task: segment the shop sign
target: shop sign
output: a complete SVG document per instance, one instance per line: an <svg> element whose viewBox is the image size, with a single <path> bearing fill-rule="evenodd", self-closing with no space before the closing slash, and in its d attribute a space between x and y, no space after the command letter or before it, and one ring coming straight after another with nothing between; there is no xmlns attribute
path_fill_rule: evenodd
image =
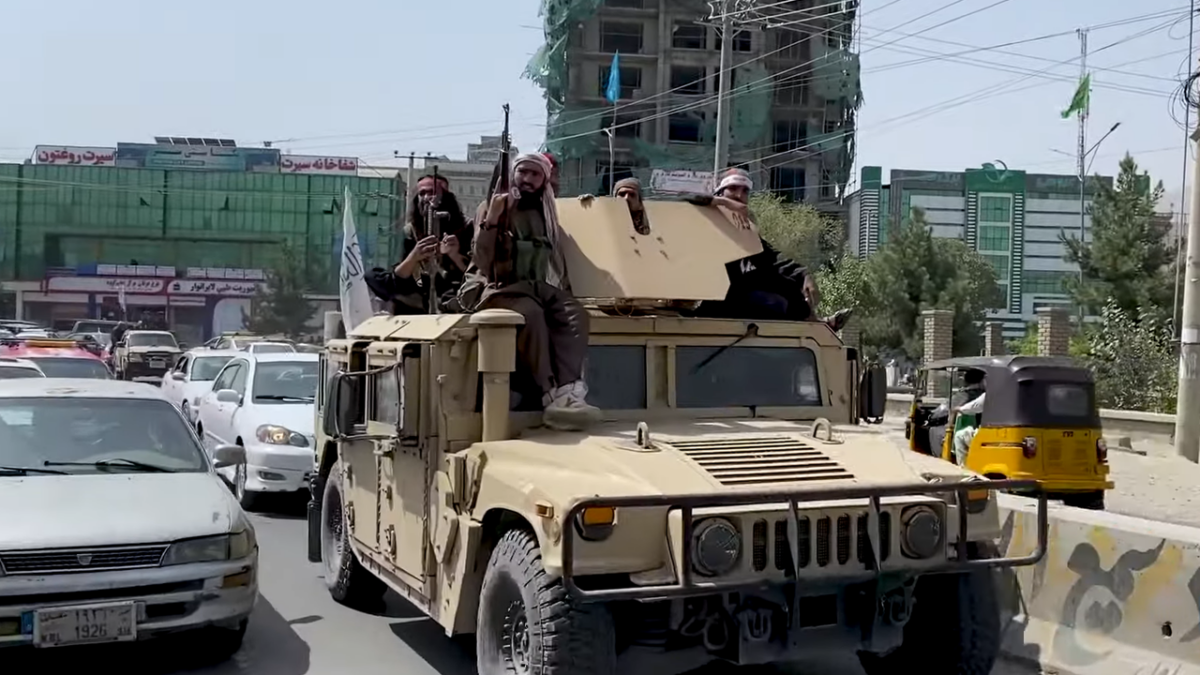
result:
<svg viewBox="0 0 1200 675"><path fill-rule="evenodd" d="M167 282L163 279L118 277L119 278L93 277L51 277L45 281L46 291L92 293L117 293L156 294L162 292Z"/></svg>
<svg viewBox="0 0 1200 675"><path fill-rule="evenodd" d="M231 279L242 280L265 280L265 272L260 269L228 268L207 268L189 267L186 271L186 277L190 279L220 279L227 280Z"/></svg>
<svg viewBox="0 0 1200 675"><path fill-rule="evenodd" d="M654 169L651 176L651 188L654 192L692 194L712 194L715 189L715 180L713 172L686 170L668 170Z"/></svg>
<svg viewBox="0 0 1200 675"><path fill-rule="evenodd" d="M37 145L34 151L34 164L55 165L98 166L112 167L116 165L116 148L107 147L67 146L53 146Z"/></svg>
<svg viewBox="0 0 1200 675"><path fill-rule="evenodd" d="M124 143L119 143L117 149L117 166L133 168L267 172L279 172L280 150L268 148L239 148L235 147Z"/></svg>
<svg viewBox="0 0 1200 675"><path fill-rule="evenodd" d="M358 176L358 160L354 158L295 155L286 155L281 158L280 167L281 173L290 174Z"/></svg>
<svg viewBox="0 0 1200 675"><path fill-rule="evenodd" d="M260 288L260 284L252 281L221 280L177 280L170 283L169 290L170 294L192 295L239 296L254 296Z"/></svg>

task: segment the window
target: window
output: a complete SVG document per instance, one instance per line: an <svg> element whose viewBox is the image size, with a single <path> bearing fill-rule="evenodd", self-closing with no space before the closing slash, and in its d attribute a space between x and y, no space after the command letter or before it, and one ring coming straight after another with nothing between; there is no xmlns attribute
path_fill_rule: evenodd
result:
<svg viewBox="0 0 1200 675"><path fill-rule="evenodd" d="M189 366L191 362L191 357L185 355L177 360L176 364L172 370L180 373L187 374L189 371Z"/></svg>
<svg viewBox="0 0 1200 675"><path fill-rule="evenodd" d="M134 347L177 347L178 345L173 335L169 333L132 333L127 336L126 341L129 346Z"/></svg>
<svg viewBox="0 0 1200 675"><path fill-rule="evenodd" d="M33 357L28 359L34 362L43 372L46 377L54 378L112 379L108 369L101 360L88 358L60 357Z"/></svg>
<svg viewBox="0 0 1200 675"><path fill-rule="evenodd" d="M317 361L272 361L257 363L253 386L253 398L255 403L310 403L315 400L318 378ZM245 373L239 376L243 388L245 383Z"/></svg>
<svg viewBox="0 0 1200 675"><path fill-rule="evenodd" d="M601 23L601 51L608 53L636 54L641 53L643 41L643 24L639 23L616 22L606 21Z"/></svg>
<svg viewBox="0 0 1200 675"><path fill-rule="evenodd" d="M979 199L978 210L980 222L1003 223L1011 223L1011 198L1006 196L981 196Z"/></svg>
<svg viewBox="0 0 1200 675"><path fill-rule="evenodd" d="M634 97L634 91L640 89L642 85L642 70L637 67L620 67L620 99L630 99ZM602 97L606 96L612 64L600 66L599 73L598 94Z"/></svg>
<svg viewBox="0 0 1200 675"><path fill-rule="evenodd" d="M670 115L668 135L669 141L676 142L699 143L701 139L701 120L698 116L687 114Z"/></svg>
<svg viewBox="0 0 1200 675"><path fill-rule="evenodd" d="M402 376L399 366L394 370L373 375L373 406L371 420L389 424L396 427L400 426L402 422L402 400L401 389L399 381Z"/></svg>
<svg viewBox="0 0 1200 675"><path fill-rule="evenodd" d="M227 364L231 357L227 356L218 356L214 357L198 357L191 360L191 381L210 381L214 380L223 367Z"/></svg>
<svg viewBox="0 0 1200 675"><path fill-rule="evenodd" d="M799 120L777 120L774 124L774 138L773 151L778 153L799 150L806 145L806 123Z"/></svg>
<svg viewBox="0 0 1200 675"><path fill-rule="evenodd" d="M213 385L213 391L232 389L234 379L240 370L244 368L245 362L239 361L227 366L218 376Z"/></svg>
<svg viewBox="0 0 1200 675"><path fill-rule="evenodd" d="M0 399L0 465L44 468L54 462L83 462L86 466L57 466L53 468L72 474L116 473L137 470L121 467L121 460L151 464L172 472L203 472L207 467L203 453L180 414L167 401L150 399L65 397L17 398ZM114 461L112 465L101 467L90 465L103 460Z"/></svg>
<svg viewBox="0 0 1200 675"><path fill-rule="evenodd" d="M15 379L41 378L45 376L36 369L20 366L0 366L0 380Z"/></svg>
<svg viewBox="0 0 1200 675"><path fill-rule="evenodd" d="M740 30L734 34L732 46L732 51L737 52L748 52L752 51L752 40L750 31ZM715 49L719 51L723 48L722 41L722 37L718 31L715 44Z"/></svg>
<svg viewBox="0 0 1200 675"><path fill-rule="evenodd" d="M593 346L588 349L586 380L589 388L588 402L604 410L629 410L644 409L647 404L646 373L646 348L640 346Z"/></svg>
<svg viewBox="0 0 1200 675"><path fill-rule="evenodd" d="M1091 397L1089 389L1083 385L1063 384L1051 384L1046 387L1047 410L1051 415L1069 417L1088 417L1091 412Z"/></svg>
<svg viewBox="0 0 1200 675"><path fill-rule="evenodd" d="M1008 252L1010 249L1010 227L997 225L980 225L979 230L978 251L1001 251Z"/></svg>
<svg viewBox="0 0 1200 675"><path fill-rule="evenodd" d="M601 194L606 195L611 194L612 189L612 185L626 178L634 177L633 167L622 165L613 165L610 177L609 163L605 162L597 162L597 174L601 179Z"/></svg>
<svg viewBox="0 0 1200 675"><path fill-rule="evenodd" d="M1041 270L1024 270L1022 280L1022 292L1032 294L1062 294L1066 293L1065 283L1067 279L1078 275L1073 272Z"/></svg>
<svg viewBox="0 0 1200 675"><path fill-rule="evenodd" d="M676 346L676 401L679 408L748 407L767 406L789 407L822 405L815 357L809 349L792 347L702 347Z"/></svg>
<svg viewBox="0 0 1200 675"><path fill-rule="evenodd" d="M672 47L678 49L689 49L702 50L706 48L707 30L704 26L691 23L678 22L674 25L672 39Z"/></svg>
<svg viewBox="0 0 1200 675"><path fill-rule="evenodd" d="M823 121L823 134L836 134L840 128L840 120L827 118Z"/></svg>
<svg viewBox="0 0 1200 675"><path fill-rule="evenodd" d="M802 106L808 103L808 88L806 79L799 74L776 79L775 98L776 103L783 106Z"/></svg>
<svg viewBox="0 0 1200 675"><path fill-rule="evenodd" d="M791 202L803 202L805 195L805 172L803 168L787 167L773 167L770 173L770 190L786 201Z"/></svg>
<svg viewBox="0 0 1200 675"><path fill-rule="evenodd" d="M822 168L821 173L820 195L822 199L829 199L834 197L837 185L833 170L826 168Z"/></svg>
<svg viewBox="0 0 1200 675"><path fill-rule="evenodd" d="M614 134L618 138L640 138L641 122L639 121L641 117L637 115L619 114L610 112L606 114L602 121L602 128L607 129L615 127Z"/></svg>
<svg viewBox="0 0 1200 675"><path fill-rule="evenodd" d="M701 66L694 66L674 65L671 70L670 88L678 94L685 95L704 95L706 86L706 69Z"/></svg>
<svg viewBox="0 0 1200 675"><path fill-rule="evenodd" d="M996 255L985 255L981 255L992 267L996 274L997 279L999 283L1006 283L1009 279L1009 267L1010 259L1008 256Z"/></svg>
<svg viewBox="0 0 1200 675"><path fill-rule="evenodd" d="M805 49L807 37L796 31L786 29L771 32L774 36L774 46L772 51L777 52L776 57L783 59L805 59L807 56Z"/></svg>

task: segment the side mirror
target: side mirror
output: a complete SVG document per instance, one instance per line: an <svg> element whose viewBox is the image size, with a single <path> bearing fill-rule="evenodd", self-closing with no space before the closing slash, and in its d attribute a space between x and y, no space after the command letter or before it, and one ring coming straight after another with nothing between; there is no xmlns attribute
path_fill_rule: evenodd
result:
<svg viewBox="0 0 1200 675"><path fill-rule="evenodd" d="M216 400L221 403L231 403L240 405L242 396L232 389L223 389L216 392Z"/></svg>
<svg viewBox="0 0 1200 675"><path fill-rule="evenodd" d="M172 379L179 381L183 381L186 379L186 375L184 373L177 371L173 371L171 374Z"/></svg>
<svg viewBox="0 0 1200 675"><path fill-rule="evenodd" d="M872 424L878 424L882 422L886 411L887 397L887 386L886 371L880 365L872 365L865 371L859 384L860 418Z"/></svg>
<svg viewBox="0 0 1200 675"><path fill-rule="evenodd" d="M244 464L246 460L246 454L243 446L223 444L218 446L214 449L213 456L214 465L217 469Z"/></svg>

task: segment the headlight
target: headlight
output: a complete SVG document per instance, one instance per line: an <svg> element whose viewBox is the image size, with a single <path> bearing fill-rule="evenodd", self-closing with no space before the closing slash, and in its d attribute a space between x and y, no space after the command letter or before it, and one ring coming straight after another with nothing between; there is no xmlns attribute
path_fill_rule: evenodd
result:
<svg viewBox="0 0 1200 675"><path fill-rule="evenodd" d="M138 354L128 354L128 360L132 362L138 362L142 360L142 356Z"/></svg>
<svg viewBox="0 0 1200 675"><path fill-rule="evenodd" d="M741 551L741 535L733 524L722 518L708 518L696 524L693 541L693 563L696 571L705 576L716 576L728 573L737 565Z"/></svg>
<svg viewBox="0 0 1200 675"><path fill-rule="evenodd" d="M906 557L914 559L925 559L932 558L941 550L944 540L942 520L937 511L927 505L914 505L906 508L901 515L901 549Z"/></svg>
<svg viewBox="0 0 1200 675"><path fill-rule="evenodd" d="M253 552L255 541L251 530L246 529L233 534L180 541L171 545L163 559L163 565L189 564L240 559L249 556Z"/></svg>
<svg viewBox="0 0 1200 675"><path fill-rule="evenodd" d="M303 448L309 445L307 437L299 433L280 426L270 424L259 426L256 431L257 438L260 442L275 445L289 445Z"/></svg>

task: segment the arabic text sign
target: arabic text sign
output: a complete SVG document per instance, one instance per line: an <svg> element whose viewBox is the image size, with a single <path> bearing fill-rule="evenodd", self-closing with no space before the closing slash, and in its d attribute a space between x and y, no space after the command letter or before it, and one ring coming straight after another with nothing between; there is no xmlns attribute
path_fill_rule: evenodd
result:
<svg viewBox="0 0 1200 675"><path fill-rule="evenodd" d="M172 294L189 295L249 296L253 296L259 290L260 284L253 282L230 280L179 280L171 282L168 292Z"/></svg>
<svg viewBox="0 0 1200 675"><path fill-rule="evenodd" d="M278 171L280 155L278 149L207 146L189 146L129 143L119 143L117 149L117 165L130 168L273 172Z"/></svg>
<svg viewBox="0 0 1200 675"><path fill-rule="evenodd" d="M52 277L46 280L45 286L47 291L93 293L127 293L156 294L162 292L166 284L165 279L119 277L115 278L107 277Z"/></svg>
<svg viewBox="0 0 1200 675"><path fill-rule="evenodd" d="M715 181L713 172L685 170L666 170L656 169L652 172L651 183L651 189L656 192L695 194L711 194L715 189Z"/></svg>
<svg viewBox="0 0 1200 675"><path fill-rule="evenodd" d="M116 148L106 147L62 146L51 146L37 145L34 152L35 164L94 166L116 166Z"/></svg>
<svg viewBox="0 0 1200 675"><path fill-rule="evenodd" d="M281 173L298 174L310 174L357 176L358 170L358 158L293 155L285 155L281 157L280 166Z"/></svg>

